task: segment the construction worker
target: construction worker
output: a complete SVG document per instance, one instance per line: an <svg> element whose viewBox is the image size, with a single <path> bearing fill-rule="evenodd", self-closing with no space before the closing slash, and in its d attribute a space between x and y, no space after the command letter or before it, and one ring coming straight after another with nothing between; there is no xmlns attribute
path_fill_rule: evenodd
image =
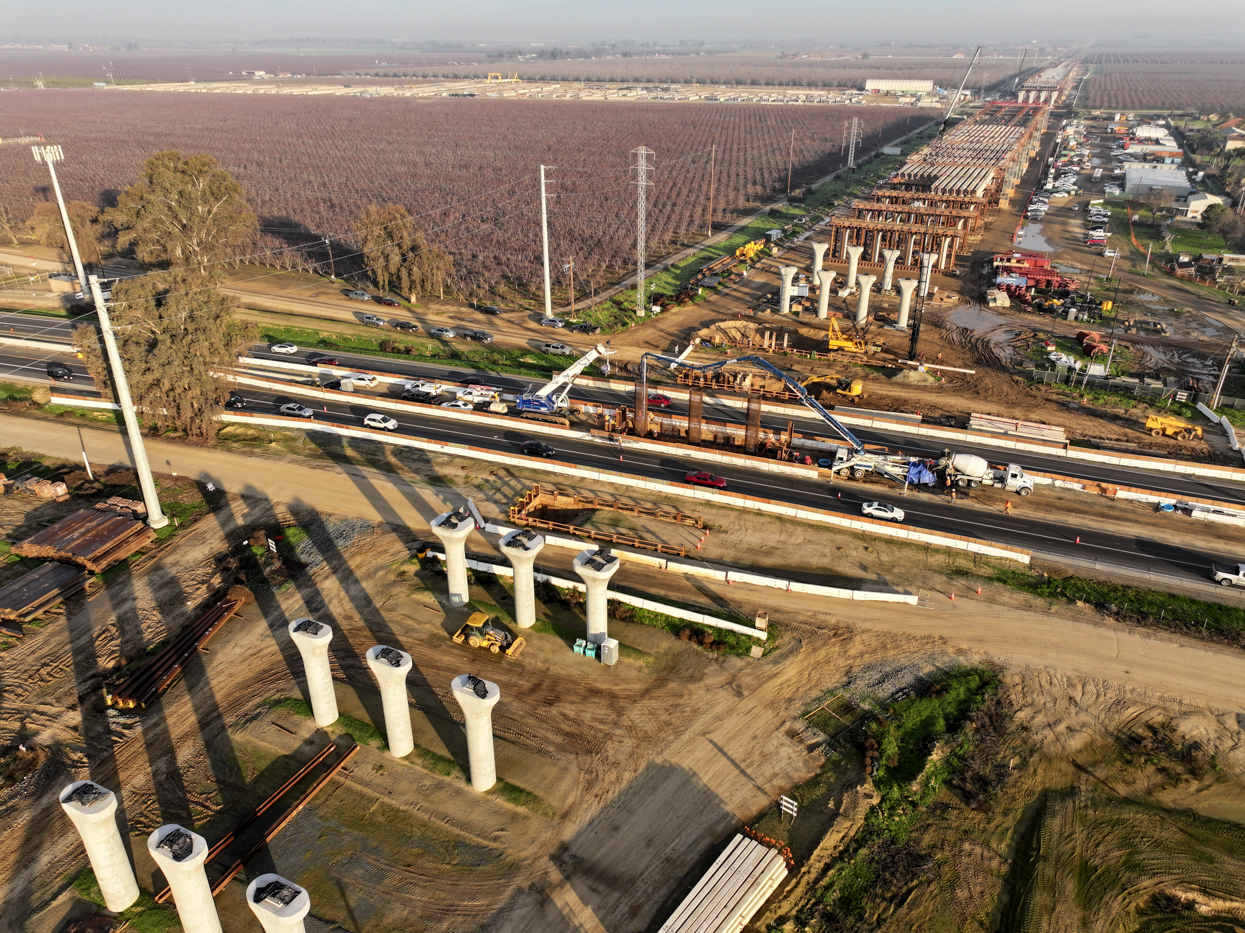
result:
<svg viewBox="0 0 1245 933"><path fill-rule="evenodd" d="M1010 500L1005 500L1004 511L1004 515L1010 515L1012 508L1012 504Z"/></svg>
<svg viewBox="0 0 1245 933"><path fill-rule="evenodd" d="M957 498L956 490L952 487L950 495L951 502L955 502Z"/></svg>

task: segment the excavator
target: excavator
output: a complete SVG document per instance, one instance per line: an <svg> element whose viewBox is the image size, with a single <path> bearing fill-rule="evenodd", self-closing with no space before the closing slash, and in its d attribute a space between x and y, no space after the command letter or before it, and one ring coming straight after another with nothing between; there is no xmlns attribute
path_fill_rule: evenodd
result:
<svg viewBox="0 0 1245 933"><path fill-rule="evenodd" d="M802 386L807 387L811 385L822 384L833 386L834 394L847 398L854 404L858 404L865 396L862 380L843 377L833 374L815 374L801 381Z"/></svg>

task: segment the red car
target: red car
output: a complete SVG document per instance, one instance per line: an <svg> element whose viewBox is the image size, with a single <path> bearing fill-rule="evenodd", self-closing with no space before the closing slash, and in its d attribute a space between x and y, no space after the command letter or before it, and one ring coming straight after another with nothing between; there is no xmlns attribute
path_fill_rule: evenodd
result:
<svg viewBox="0 0 1245 933"><path fill-rule="evenodd" d="M394 299L387 297L377 297L372 300L381 305L388 307L401 307L400 302Z"/></svg>
<svg viewBox="0 0 1245 933"><path fill-rule="evenodd" d="M664 408L668 407L673 403L669 397L659 394L648 395L647 402L648 405L660 408Z"/></svg>
<svg viewBox="0 0 1245 933"><path fill-rule="evenodd" d="M685 481L690 484L722 489L727 485L725 479L709 472L705 471L697 471L686 474Z"/></svg>

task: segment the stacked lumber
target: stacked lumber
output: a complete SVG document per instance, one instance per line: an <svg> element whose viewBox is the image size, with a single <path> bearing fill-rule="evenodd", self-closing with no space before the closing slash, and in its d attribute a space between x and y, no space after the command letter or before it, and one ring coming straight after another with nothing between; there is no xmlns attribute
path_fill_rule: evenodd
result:
<svg viewBox="0 0 1245 933"><path fill-rule="evenodd" d="M95 503L94 509L107 510L134 516L144 515L146 511L145 504L139 500L132 500L117 496L112 496L106 500Z"/></svg>
<svg viewBox="0 0 1245 933"><path fill-rule="evenodd" d="M90 576L80 568L66 564L49 562L31 571L0 589L0 620L22 622L30 619L83 588ZM22 636L21 630L3 626L3 630L15 636Z"/></svg>
<svg viewBox="0 0 1245 933"><path fill-rule="evenodd" d="M13 492L45 499L62 500L68 497L68 488L64 482L36 478L32 478L16 483Z"/></svg>
<svg viewBox="0 0 1245 933"><path fill-rule="evenodd" d="M239 599L225 599L214 606L180 632L143 667L126 678L105 694L108 705L120 708L143 708L155 699L173 682L188 661L236 612L243 602Z"/></svg>
<svg viewBox="0 0 1245 933"><path fill-rule="evenodd" d="M77 564L96 574L154 542L156 536L154 531L144 524L115 512L92 509L83 509L40 531L12 548L12 552L21 556L47 558Z"/></svg>

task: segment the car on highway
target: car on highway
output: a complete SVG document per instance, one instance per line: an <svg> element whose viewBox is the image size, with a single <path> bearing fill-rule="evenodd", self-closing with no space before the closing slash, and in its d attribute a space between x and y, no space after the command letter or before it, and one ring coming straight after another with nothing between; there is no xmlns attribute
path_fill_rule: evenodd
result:
<svg viewBox="0 0 1245 933"><path fill-rule="evenodd" d="M454 394L457 399L475 403L490 402L500 394L500 390L489 386L466 386L454 390Z"/></svg>
<svg viewBox="0 0 1245 933"><path fill-rule="evenodd" d="M397 321L392 326L397 330L409 332L416 332L420 329L419 325L413 322L405 321Z"/></svg>
<svg viewBox="0 0 1245 933"><path fill-rule="evenodd" d="M367 387L373 387L377 385L379 381L377 376L371 374L357 373L348 373L341 378L344 380L349 380L360 385Z"/></svg>
<svg viewBox="0 0 1245 933"><path fill-rule="evenodd" d="M873 501L862 503L862 513L867 516L881 520L888 520L901 523L905 517L904 511L893 505L883 502Z"/></svg>
<svg viewBox="0 0 1245 933"><path fill-rule="evenodd" d="M55 381L72 381L74 378L74 373L66 366L56 363L47 365L47 373L50 378Z"/></svg>
<svg viewBox="0 0 1245 933"><path fill-rule="evenodd" d="M647 405L659 408L666 408L673 404L673 401L667 396L659 394L652 394L647 397Z"/></svg>
<svg viewBox="0 0 1245 933"><path fill-rule="evenodd" d="M685 481L690 484L720 489L726 488L726 480L708 471L694 471L686 474Z"/></svg>
<svg viewBox="0 0 1245 933"><path fill-rule="evenodd" d="M342 386L342 380L339 378L331 378L323 381L320 385L321 388L333 390L341 390Z"/></svg>
<svg viewBox="0 0 1245 933"><path fill-rule="evenodd" d="M469 375L459 380L461 385L474 386L480 386L485 384L485 380L482 377L474 375ZM454 373L449 375L453 377Z"/></svg>
<svg viewBox="0 0 1245 933"><path fill-rule="evenodd" d="M403 390L404 393L409 392L436 395L442 393L443 387L440 383L420 379L416 380L407 380L397 383Z"/></svg>
<svg viewBox="0 0 1245 933"><path fill-rule="evenodd" d="M350 300L363 301L371 301L372 297L367 291L355 289L349 292L347 296Z"/></svg>
<svg viewBox="0 0 1245 933"><path fill-rule="evenodd" d="M441 339L449 340L454 339L457 335L455 331L449 328L443 327L434 327L428 331L431 336Z"/></svg>
<svg viewBox="0 0 1245 933"><path fill-rule="evenodd" d="M474 405L467 401L460 399L453 400L441 403L440 407L451 409L464 410L470 411L474 410Z"/></svg>
<svg viewBox="0 0 1245 933"><path fill-rule="evenodd" d="M368 413L363 420L365 426L382 430L393 431L397 429L398 423L394 418L380 413Z"/></svg>
<svg viewBox="0 0 1245 933"><path fill-rule="evenodd" d="M529 440L522 444L519 451L526 456L538 456L544 458L550 458L556 455L556 450L550 445L546 443L534 440Z"/></svg>
<svg viewBox="0 0 1245 933"><path fill-rule="evenodd" d="M407 390L402 393L402 399L408 401L424 404L434 404L440 395L431 393Z"/></svg>
<svg viewBox="0 0 1245 933"><path fill-rule="evenodd" d="M292 403L282 404L279 409L279 414L296 417L309 418L313 417L313 411L309 408L299 403Z"/></svg>
<svg viewBox="0 0 1245 933"><path fill-rule="evenodd" d="M462 335L465 339L483 343L492 343L495 339L491 333L481 330L470 330L462 332Z"/></svg>
<svg viewBox="0 0 1245 933"><path fill-rule="evenodd" d="M366 314L361 316L361 322L368 326L379 327L385 327L385 319L375 315Z"/></svg>
<svg viewBox="0 0 1245 933"><path fill-rule="evenodd" d="M316 366L337 366L341 365L339 359L334 357L324 356L322 357L318 357L313 360L308 360L308 364Z"/></svg>
<svg viewBox="0 0 1245 933"><path fill-rule="evenodd" d="M562 356L570 356L575 354L575 350L563 343L545 343L542 347L543 352L553 355Z"/></svg>
<svg viewBox="0 0 1245 933"><path fill-rule="evenodd" d="M380 305L387 307L400 307L401 305L399 301L390 297L381 296L374 299Z"/></svg>
<svg viewBox="0 0 1245 933"><path fill-rule="evenodd" d="M235 392L230 392L228 397L223 406L229 410L238 410L245 409L246 405L245 399Z"/></svg>
<svg viewBox="0 0 1245 933"><path fill-rule="evenodd" d="M539 325L545 327L551 327L557 329L563 328L565 326L565 322L563 319L555 317L541 317L539 321Z"/></svg>
<svg viewBox="0 0 1245 933"><path fill-rule="evenodd" d="M578 333L594 335L601 333L601 328L594 324L587 322L580 322L573 325L570 329L572 333Z"/></svg>
<svg viewBox="0 0 1245 933"><path fill-rule="evenodd" d="M286 342L269 345L269 351L275 353L285 355L292 355L298 352L298 348L295 344Z"/></svg>
<svg viewBox="0 0 1245 933"><path fill-rule="evenodd" d="M498 316L504 314L504 310L496 306L486 305L478 308L477 310L486 315L493 316Z"/></svg>

